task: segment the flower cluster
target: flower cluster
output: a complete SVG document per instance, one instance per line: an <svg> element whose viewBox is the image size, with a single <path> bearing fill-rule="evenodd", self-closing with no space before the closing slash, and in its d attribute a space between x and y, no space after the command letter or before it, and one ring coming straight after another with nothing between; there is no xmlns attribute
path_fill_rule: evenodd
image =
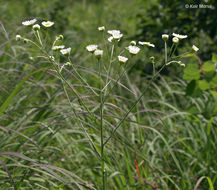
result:
<svg viewBox="0 0 217 190"><path fill-rule="evenodd" d="M35 24L37 21L37 19L34 19L30 20L24 21L21 23L25 26L33 26L31 27L35 30L39 30L40 29L40 25L39 24ZM50 27L55 24L53 23L55 22L47 21L43 21L41 24L45 27Z"/></svg>
<svg viewBox="0 0 217 190"><path fill-rule="evenodd" d="M108 30L107 33L111 35L108 39L109 42L117 41L121 41L119 40L123 37L123 33L122 35L121 32L118 30Z"/></svg>

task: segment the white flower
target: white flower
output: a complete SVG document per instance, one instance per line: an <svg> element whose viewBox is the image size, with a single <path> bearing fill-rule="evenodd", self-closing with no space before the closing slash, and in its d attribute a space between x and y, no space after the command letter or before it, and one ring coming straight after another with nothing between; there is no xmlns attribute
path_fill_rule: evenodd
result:
<svg viewBox="0 0 217 190"><path fill-rule="evenodd" d="M94 55L99 58L103 55L103 50L96 49L94 52Z"/></svg>
<svg viewBox="0 0 217 190"><path fill-rule="evenodd" d="M129 59L123 56L118 56L118 58L119 62L124 63Z"/></svg>
<svg viewBox="0 0 217 190"><path fill-rule="evenodd" d="M114 38L111 36L108 38L109 43L110 42L112 42Z"/></svg>
<svg viewBox="0 0 217 190"><path fill-rule="evenodd" d="M35 30L39 30L40 29L40 25L39 24L35 24L35 26L34 24L32 28Z"/></svg>
<svg viewBox="0 0 217 190"><path fill-rule="evenodd" d="M67 48L65 49L61 49L60 52L64 55L70 54L71 48Z"/></svg>
<svg viewBox="0 0 217 190"><path fill-rule="evenodd" d="M32 19L32 20L22 22L22 24L26 26L33 25L37 20L36 19Z"/></svg>
<svg viewBox="0 0 217 190"><path fill-rule="evenodd" d="M182 35L173 33L172 35L175 37L179 38L180 39L188 38L187 37L187 35Z"/></svg>
<svg viewBox="0 0 217 190"><path fill-rule="evenodd" d="M104 31L105 29L105 27L103 26L99 27L98 28L99 31Z"/></svg>
<svg viewBox="0 0 217 190"><path fill-rule="evenodd" d="M21 40L22 37L20 35L16 35L16 39L17 41Z"/></svg>
<svg viewBox="0 0 217 190"><path fill-rule="evenodd" d="M170 35L164 34L162 36L163 41L164 40L168 40L169 36Z"/></svg>
<svg viewBox="0 0 217 190"><path fill-rule="evenodd" d="M130 46L132 45L128 46L128 48L127 48L130 53L136 55L138 52L139 54L140 48L136 46Z"/></svg>
<svg viewBox="0 0 217 190"><path fill-rule="evenodd" d="M64 48L66 46L63 45L59 45L61 46L54 46L53 45L52 50L56 51L54 50L60 50Z"/></svg>
<svg viewBox="0 0 217 190"><path fill-rule="evenodd" d="M174 42L172 43L178 43L179 42L179 38L177 37L173 37L172 41Z"/></svg>
<svg viewBox="0 0 217 190"><path fill-rule="evenodd" d="M123 35L124 34L119 33L115 33L112 35L113 39L119 40Z"/></svg>
<svg viewBox="0 0 217 190"><path fill-rule="evenodd" d="M120 34L122 33L118 30L108 30L107 32L112 35L113 38L110 38L111 41L110 42L114 39L119 41L120 39L123 35L124 34Z"/></svg>
<svg viewBox="0 0 217 190"><path fill-rule="evenodd" d="M111 34L113 36L115 34L120 34L120 31L118 30L108 30L107 33Z"/></svg>
<svg viewBox="0 0 217 190"><path fill-rule="evenodd" d="M48 21L44 21L43 20L42 25L46 27L51 27L54 23L55 22Z"/></svg>
<svg viewBox="0 0 217 190"><path fill-rule="evenodd" d="M89 45L85 48L90 52L94 52L98 47L98 45Z"/></svg>
<svg viewBox="0 0 217 190"><path fill-rule="evenodd" d="M141 45L146 45L151 47L155 47L155 45L150 43L151 42L143 42L139 41L138 43Z"/></svg>
<svg viewBox="0 0 217 190"><path fill-rule="evenodd" d="M192 49L196 52L200 49L194 45L193 44Z"/></svg>
<svg viewBox="0 0 217 190"><path fill-rule="evenodd" d="M132 41L131 40L130 45L134 45L135 46L136 45L136 41Z"/></svg>

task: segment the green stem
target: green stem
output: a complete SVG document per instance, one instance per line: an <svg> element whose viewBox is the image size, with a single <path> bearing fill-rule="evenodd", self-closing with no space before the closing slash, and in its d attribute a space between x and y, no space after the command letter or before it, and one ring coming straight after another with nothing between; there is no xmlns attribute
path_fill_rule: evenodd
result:
<svg viewBox="0 0 217 190"><path fill-rule="evenodd" d="M79 73L76 68L75 68L71 62L70 58L68 56L68 59L71 64L73 69L79 78L80 78L82 82L86 84L91 91L97 96L99 96L94 90L87 82Z"/></svg>
<svg viewBox="0 0 217 190"><path fill-rule="evenodd" d="M112 47L111 53L109 66L107 74L106 83L105 84L109 83L108 82L108 79L111 72L111 68L112 62L114 51L115 44L113 44ZM105 89L105 93L106 95L107 88Z"/></svg>
<svg viewBox="0 0 217 190"><path fill-rule="evenodd" d="M106 145L113 136L117 130L126 119L130 113L135 107L142 98L145 93L147 90L147 89L152 81L154 81L163 68L167 65L165 63L161 68L151 79L149 83L143 91L140 96L134 103L125 115L121 120L112 131L110 136L108 137L104 143L104 147Z"/></svg>
<svg viewBox="0 0 217 190"><path fill-rule="evenodd" d="M105 178L105 169L104 154L104 150L103 133L103 104L104 106L103 101L102 85L101 82L102 78L101 73L101 64L99 58L98 60L99 70L99 74L100 90L100 131L101 147L101 164L102 180L102 189L104 190L106 189Z"/></svg>
<svg viewBox="0 0 217 190"><path fill-rule="evenodd" d="M168 59L167 56L167 44L165 40L165 64L166 64Z"/></svg>

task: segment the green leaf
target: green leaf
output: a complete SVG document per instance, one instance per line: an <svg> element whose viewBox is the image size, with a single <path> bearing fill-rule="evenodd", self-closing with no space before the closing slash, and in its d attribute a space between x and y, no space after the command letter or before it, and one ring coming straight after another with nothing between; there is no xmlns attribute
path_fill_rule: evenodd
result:
<svg viewBox="0 0 217 190"><path fill-rule="evenodd" d="M217 75L213 78L212 79L209 83L211 88L216 88L217 86Z"/></svg>
<svg viewBox="0 0 217 190"><path fill-rule="evenodd" d="M212 57L212 62L216 63L217 61L217 54L214 54L213 52Z"/></svg>
<svg viewBox="0 0 217 190"><path fill-rule="evenodd" d="M201 69L204 71L209 72L214 70L215 68L215 66L213 62L209 61L208 61L204 63Z"/></svg>
<svg viewBox="0 0 217 190"><path fill-rule="evenodd" d="M186 80L190 81L194 80L198 80L200 78L200 74L199 70L198 65L194 64L191 64L187 66L184 70L183 79Z"/></svg>
<svg viewBox="0 0 217 190"><path fill-rule="evenodd" d="M11 101L13 98L17 93L22 86L26 80L36 73L41 72L43 70L45 70L45 68L44 68L37 70L31 73L20 81L14 89L10 94L8 97L0 107L0 117L2 114L9 105L10 105Z"/></svg>
<svg viewBox="0 0 217 190"><path fill-rule="evenodd" d="M217 92L212 90L210 90L210 92L217 100Z"/></svg>
<svg viewBox="0 0 217 190"><path fill-rule="evenodd" d="M209 87L210 89L210 87L209 83L205 80L199 80L198 83L199 88L202 90L207 90Z"/></svg>
<svg viewBox="0 0 217 190"><path fill-rule="evenodd" d="M197 81L193 80L187 85L186 90L186 95L188 96L192 96L196 87L196 82Z"/></svg>

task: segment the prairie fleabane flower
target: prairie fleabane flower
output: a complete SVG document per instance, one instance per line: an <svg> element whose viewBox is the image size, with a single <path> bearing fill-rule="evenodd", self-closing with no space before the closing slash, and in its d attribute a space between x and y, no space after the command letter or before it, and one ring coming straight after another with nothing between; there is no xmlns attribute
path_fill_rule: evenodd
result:
<svg viewBox="0 0 217 190"><path fill-rule="evenodd" d="M99 27L98 26L98 31L104 31L105 29L105 27L103 26Z"/></svg>
<svg viewBox="0 0 217 190"><path fill-rule="evenodd" d="M197 46L193 45L192 48L196 53L199 49Z"/></svg>
<svg viewBox="0 0 217 190"><path fill-rule="evenodd" d="M130 46L132 45L128 46L127 48L129 52L130 53L134 55L138 54L140 50L140 48L136 46Z"/></svg>
<svg viewBox="0 0 217 190"><path fill-rule="evenodd" d="M172 41L174 42L172 43L178 43L179 42L179 38L177 37L173 37Z"/></svg>
<svg viewBox="0 0 217 190"><path fill-rule="evenodd" d="M167 39L168 41L169 35L165 34L164 34L162 35L162 39L166 41Z"/></svg>
<svg viewBox="0 0 217 190"><path fill-rule="evenodd" d="M126 63L128 59L129 58L127 58L123 56L118 56L118 58L119 62L124 63Z"/></svg>
<svg viewBox="0 0 217 190"><path fill-rule="evenodd" d="M17 41L21 40L22 37L20 35L16 35L16 39Z"/></svg>
<svg viewBox="0 0 217 190"><path fill-rule="evenodd" d="M98 47L98 45L89 45L87 46L86 47L87 51L92 52L94 52Z"/></svg>
<svg viewBox="0 0 217 190"><path fill-rule="evenodd" d="M108 38L109 43L110 42L112 42L114 38L111 36Z"/></svg>
<svg viewBox="0 0 217 190"><path fill-rule="evenodd" d="M187 35L182 35L173 33L172 35L175 37L179 38L180 39L188 38L187 37Z"/></svg>
<svg viewBox="0 0 217 190"><path fill-rule="evenodd" d="M107 33L112 35L113 36L115 34L120 34L121 33L120 30L108 30Z"/></svg>
<svg viewBox="0 0 217 190"><path fill-rule="evenodd" d="M71 48L67 48L65 49L61 49L60 52L64 55L70 54L71 50Z"/></svg>
<svg viewBox="0 0 217 190"><path fill-rule="evenodd" d="M38 24L34 24L36 25L33 25L32 29L33 27L33 30L40 30L40 25Z"/></svg>
<svg viewBox="0 0 217 190"><path fill-rule="evenodd" d="M63 49L65 46L63 45L59 45L61 46L53 46L52 49L54 51Z"/></svg>
<svg viewBox="0 0 217 190"><path fill-rule="evenodd" d="M97 58L101 58L103 54L103 50L96 49L94 52L94 54Z"/></svg>
<svg viewBox="0 0 217 190"><path fill-rule="evenodd" d="M118 30L108 30L107 32L112 35L109 39L111 39L109 41L111 42L113 40L118 40L118 42L121 38L122 36L123 38L123 34L120 34L122 33Z"/></svg>
<svg viewBox="0 0 217 190"><path fill-rule="evenodd" d="M23 25L28 26L32 25L38 20L35 19L31 19L33 20L30 20L22 22Z"/></svg>
<svg viewBox="0 0 217 190"><path fill-rule="evenodd" d="M138 43L141 45L146 45L150 47L155 47L155 45L150 43L151 42L143 42L139 41Z"/></svg>
<svg viewBox="0 0 217 190"><path fill-rule="evenodd" d="M50 27L55 24L53 23L55 22L48 21L44 21L43 20L42 25L46 27Z"/></svg>

